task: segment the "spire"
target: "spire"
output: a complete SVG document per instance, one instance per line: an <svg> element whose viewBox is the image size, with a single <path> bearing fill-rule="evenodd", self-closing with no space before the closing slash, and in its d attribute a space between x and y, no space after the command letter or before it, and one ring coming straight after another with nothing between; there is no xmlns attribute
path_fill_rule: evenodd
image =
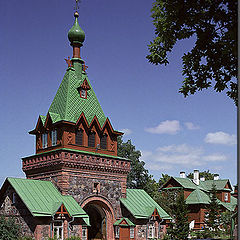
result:
<svg viewBox="0 0 240 240"><path fill-rule="evenodd" d="M70 30L69 30L68 34L68 38L70 42L70 44L73 48L73 58L80 58L80 47L82 46L85 39L85 34L84 32L79 25L78 20L79 15L77 11L74 14L75 20L74 24Z"/></svg>

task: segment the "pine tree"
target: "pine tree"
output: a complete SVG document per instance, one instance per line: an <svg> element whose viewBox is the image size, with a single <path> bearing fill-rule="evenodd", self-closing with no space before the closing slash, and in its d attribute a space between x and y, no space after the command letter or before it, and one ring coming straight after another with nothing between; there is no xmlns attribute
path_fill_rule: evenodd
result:
<svg viewBox="0 0 240 240"><path fill-rule="evenodd" d="M213 231L215 232L217 231L220 224L219 218L220 216L220 207L218 203L217 195L216 186L214 183L210 192L210 202L207 208L206 214L205 217L205 224L206 224L208 229Z"/></svg>
<svg viewBox="0 0 240 240"><path fill-rule="evenodd" d="M187 205L184 199L184 195L182 190L177 197L175 204L173 206L172 210L172 214L174 217L174 221L171 225L171 227L168 231L169 234L173 239L178 240L186 240L188 239L189 231L189 226L187 213L188 213Z"/></svg>

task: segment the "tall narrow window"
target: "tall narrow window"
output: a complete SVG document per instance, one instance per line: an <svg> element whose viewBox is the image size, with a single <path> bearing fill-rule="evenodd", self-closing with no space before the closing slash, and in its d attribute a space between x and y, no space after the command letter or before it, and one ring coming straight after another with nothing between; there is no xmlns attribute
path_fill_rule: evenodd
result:
<svg viewBox="0 0 240 240"><path fill-rule="evenodd" d="M130 227L130 238L134 238L134 227Z"/></svg>
<svg viewBox="0 0 240 240"><path fill-rule="evenodd" d="M75 136L75 144L81 146L83 145L83 130L81 129L79 130L77 130Z"/></svg>
<svg viewBox="0 0 240 240"><path fill-rule="evenodd" d="M16 193L13 193L12 196L12 204L15 204L16 202Z"/></svg>
<svg viewBox="0 0 240 240"><path fill-rule="evenodd" d="M88 138L88 146L91 147L95 147L95 132L90 132Z"/></svg>
<svg viewBox="0 0 240 240"><path fill-rule="evenodd" d="M51 134L52 146L56 146L57 144L57 130L56 129L52 131Z"/></svg>
<svg viewBox="0 0 240 240"><path fill-rule="evenodd" d="M155 236L154 232L155 234L155 229L153 224L151 224L149 225L148 234L148 238L154 238Z"/></svg>
<svg viewBox="0 0 240 240"><path fill-rule="evenodd" d="M119 238L119 234L120 230L119 226L116 226L115 229L115 238Z"/></svg>
<svg viewBox="0 0 240 240"><path fill-rule="evenodd" d="M47 138L48 134L47 133L43 133L42 136L42 146L43 150L45 148L47 148Z"/></svg>
<svg viewBox="0 0 240 240"><path fill-rule="evenodd" d="M224 201L228 201L228 193L224 193Z"/></svg>
<svg viewBox="0 0 240 240"><path fill-rule="evenodd" d="M83 226L82 227L82 240L86 240L87 238L87 227Z"/></svg>
<svg viewBox="0 0 240 240"><path fill-rule="evenodd" d="M100 148L103 149L107 149L107 135L105 134L101 137L100 142Z"/></svg>
<svg viewBox="0 0 240 240"><path fill-rule="evenodd" d="M57 221L59 222L54 222L53 225L53 230L54 236L56 239L63 240L63 222L61 221Z"/></svg>

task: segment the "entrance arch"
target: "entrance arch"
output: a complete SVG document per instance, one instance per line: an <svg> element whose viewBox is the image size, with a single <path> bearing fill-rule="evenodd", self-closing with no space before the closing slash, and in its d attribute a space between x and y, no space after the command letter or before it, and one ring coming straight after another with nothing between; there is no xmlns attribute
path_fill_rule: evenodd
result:
<svg viewBox="0 0 240 240"><path fill-rule="evenodd" d="M89 216L91 226L88 231L88 240L93 240L97 239L102 240L114 240L114 231L113 224L115 221L114 213L113 209L111 205L107 200L102 197L97 196L93 196L86 199L85 199L81 205L82 208L86 211Z"/></svg>

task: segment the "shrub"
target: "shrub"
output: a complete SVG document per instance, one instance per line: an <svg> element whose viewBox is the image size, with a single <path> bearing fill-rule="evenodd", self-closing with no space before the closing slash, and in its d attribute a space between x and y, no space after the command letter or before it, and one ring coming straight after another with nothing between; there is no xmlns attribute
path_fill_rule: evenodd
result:
<svg viewBox="0 0 240 240"><path fill-rule="evenodd" d="M9 240L14 240L18 239L20 230L20 226L17 224L16 224L14 219L9 217L10 218L4 218L6 217L2 216L0 218L0 239Z"/></svg>

